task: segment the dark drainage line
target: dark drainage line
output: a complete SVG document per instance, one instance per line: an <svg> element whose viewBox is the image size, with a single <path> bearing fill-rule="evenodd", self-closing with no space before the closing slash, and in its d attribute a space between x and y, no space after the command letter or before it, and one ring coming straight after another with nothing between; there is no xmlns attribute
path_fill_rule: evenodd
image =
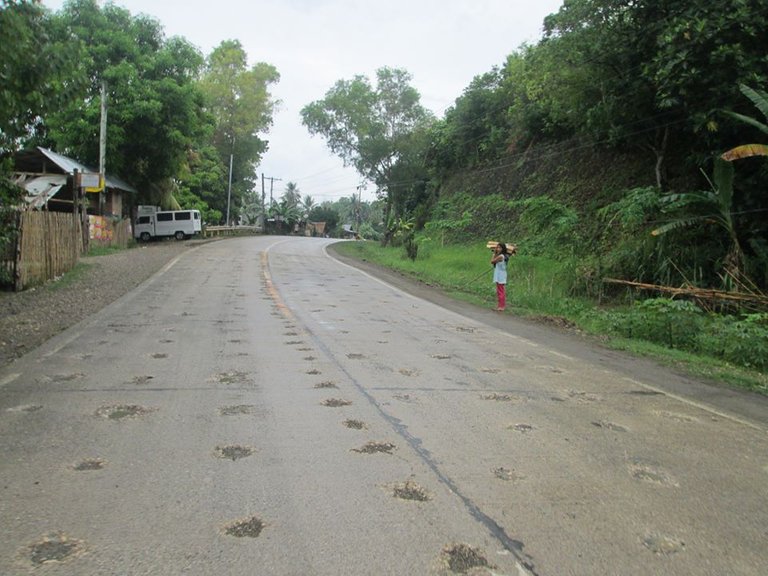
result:
<svg viewBox="0 0 768 576"><path fill-rule="evenodd" d="M468 497L463 494L453 480L441 471L428 450L424 448L420 439L412 435L401 421L385 412L372 396L337 360L331 352L319 338L305 325L306 330L317 345L340 371L344 373L359 391L377 411L421 458L443 484L449 488L463 503L470 515L487 528L492 535L504 546L528 572L532 576L538 576L531 558L523 551L524 545L521 541L512 539L496 521L485 513Z"/></svg>

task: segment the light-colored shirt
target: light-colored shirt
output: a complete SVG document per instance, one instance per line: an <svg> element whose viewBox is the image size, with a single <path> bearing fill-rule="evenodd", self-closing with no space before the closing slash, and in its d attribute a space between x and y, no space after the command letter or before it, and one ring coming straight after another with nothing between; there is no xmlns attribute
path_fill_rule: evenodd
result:
<svg viewBox="0 0 768 576"><path fill-rule="evenodd" d="M505 258L502 258L500 261L495 263L494 268L493 279L494 283L501 284L507 284L507 262Z"/></svg>

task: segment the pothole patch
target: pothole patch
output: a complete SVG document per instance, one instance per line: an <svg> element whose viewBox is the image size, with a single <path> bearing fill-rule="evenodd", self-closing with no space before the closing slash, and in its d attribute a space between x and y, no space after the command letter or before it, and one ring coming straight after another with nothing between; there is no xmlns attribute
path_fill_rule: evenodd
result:
<svg viewBox="0 0 768 576"><path fill-rule="evenodd" d="M349 419L343 422L344 426L351 429L361 430L366 428L365 423L359 420Z"/></svg>
<svg viewBox="0 0 768 576"><path fill-rule="evenodd" d="M351 450L358 453L369 454L382 453L391 454L396 447L394 444L390 443L382 442L370 441L365 444L359 448L353 449Z"/></svg>
<svg viewBox="0 0 768 576"><path fill-rule="evenodd" d="M428 501L432 498L426 490L413 480L408 480L405 482L395 484L392 488L392 496L402 500L424 502Z"/></svg>
<svg viewBox="0 0 768 576"><path fill-rule="evenodd" d="M660 417L677 422L686 424L698 422L699 421L696 417L681 413L676 412L664 411L654 411L654 414Z"/></svg>
<svg viewBox="0 0 768 576"><path fill-rule="evenodd" d="M81 461L73 466L73 470L78 471L92 471L99 470L103 469L106 463L104 460L97 458L89 458Z"/></svg>
<svg viewBox="0 0 768 576"><path fill-rule="evenodd" d="M523 476L514 471L514 470L503 467L499 467L492 470L493 475L497 478L504 481L510 482L514 482L523 479Z"/></svg>
<svg viewBox="0 0 768 576"><path fill-rule="evenodd" d="M21 405L5 409L8 412L18 412L31 413L36 412L43 409L43 405L35 404L24 404L26 405Z"/></svg>
<svg viewBox="0 0 768 576"><path fill-rule="evenodd" d="M28 558L34 566L41 566L45 564L56 562L64 562L83 553L85 549L84 541L70 538L64 534L51 534L45 537L40 541L29 546L28 551Z"/></svg>
<svg viewBox="0 0 768 576"><path fill-rule="evenodd" d="M112 420L119 420L129 418L136 418L145 415L154 411L155 409L137 405L113 405L111 406L103 406L97 409L95 413L99 417Z"/></svg>
<svg viewBox="0 0 768 576"><path fill-rule="evenodd" d="M259 537L261 533L266 526L264 522L257 517L254 516L246 519L236 521L224 527L225 534L233 537L242 538L246 537L251 538L255 538Z"/></svg>
<svg viewBox="0 0 768 576"><path fill-rule="evenodd" d="M492 393L493 394L481 395L481 399L486 400L500 402L519 402L522 400L518 397L510 394L506 394Z"/></svg>
<svg viewBox="0 0 768 576"><path fill-rule="evenodd" d="M631 476L638 481L649 483L662 486L677 487L679 486L678 482L670 475L665 471L655 466L638 461L634 461L629 466L629 471Z"/></svg>
<svg viewBox="0 0 768 576"><path fill-rule="evenodd" d="M219 383L227 385L236 384L246 384L250 382L248 373L239 371L232 371L220 373L214 376L214 380Z"/></svg>
<svg viewBox="0 0 768 576"><path fill-rule="evenodd" d="M347 400L335 398L325 399L321 404L324 406L329 407L340 407L347 406L352 404L352 402Z"/></svg>
<svg viewBox="0 0 768 576"><path fill-rule="evenodd" d="M466 574L476 568L482 568L495 569L495 566L489 563L482 550L470 546L462 543L463 544L454 544L444 548L441 555L441 560L452 573L459 574Z"/></svg>
<svg viewBox="0 0 768 576"><path fill-rule="evenodd" d="M55 383L62 383L74 381L82 378L86 375L79 373L61 374L50 375L45 377L48 381Z"/></svg>
<svg viewBox="0 0 768 576"><path fill-rule="evenodd" d="M233 406L228 406L220 407L219 410L220 415L224 416L245 415L251 414L255 411L255 406L251 405L235 405Z"/></svg>
<svg viewBox="0 0 768 576"><path fill-rule="evenodd" d="M580 402L589 403L600 401L601 397L595 394L590 393L583 391L578 391L572 390L568 392L568 397L572 399Z"/></svg>
<svg viewBox="0 0 768 576"><path fill-rule="evenodd" d="M608 421L601 420L592 422L592 425L599 428L620 432L627 432L626 428L618 424Z"/></svg>
<svg viewBox="0 0 768 576"><path fill-rule="evenodd" d="M659 534L647 534L642 541L643 545L652 552L657 555L663 555L665 556L675 554L684 550L685 546L685 543L679 539Z"/></svg>
<svg viewBox="0 0 768 576"><path fill-rule="evenodd" d="M317 389L336 389L339 387L332 381L325 381L317 384L315 384L314 388Z"/></svg>
<svg viewBox="0 0 768 576"><path fill-rule="evenodd" d="M214 451L217 458L235 461L239 459L251 456L255 451L252 447L237 445L229 445L225 446L217 446Z"/></svg>

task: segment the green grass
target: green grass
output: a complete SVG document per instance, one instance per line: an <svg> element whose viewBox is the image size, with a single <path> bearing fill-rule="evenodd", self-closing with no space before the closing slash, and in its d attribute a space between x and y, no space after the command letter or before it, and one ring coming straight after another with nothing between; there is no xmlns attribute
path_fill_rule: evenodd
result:
<svg viewBox="0 0 768 576"><path fill-rule="evenodd" d="M508 267L507 308L512 314L528 317L555 317L565 319L587 333L598 337L607 346L641 356L650 357L664 364L683 370L693 376L705 378L768 395L768 374L732 365L716 358L689 353L640 340L617 337L607 333L606 323L599 320L605 311L588 299L571 297L567 292L573 277L572 267L568 263L545 258L520 255L512 258ZM352 242L336 244L335 248L343 255L369 261L403 273L415 279L440 288L456 299L488 307L495 306L495 288L492 281L491 254L484 243L440 247L427 241L420 244L417 260L410 260L402 247L384 248L377 242Z"/></svg>

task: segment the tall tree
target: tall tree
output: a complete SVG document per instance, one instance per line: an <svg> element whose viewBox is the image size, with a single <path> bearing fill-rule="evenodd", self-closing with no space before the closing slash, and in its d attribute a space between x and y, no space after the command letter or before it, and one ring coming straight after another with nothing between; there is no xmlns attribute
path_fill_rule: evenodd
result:
<svg viewBox="0 0 768 576"><path fill-rule="evenodd" d="M350 80L340 80L328 91L323 99L310 103L301 110L303 123L313 135L318 134L325 138L328 147L348 165L353 165L363 177L375 183L378 189L378 195L386 200L387 221L391 218L394 206L392 188L395 181L394 168L412 149L410 143L416 130L432 121L432 115L421 105L419 92L410 85L411 75L404 70L384 67L377 70L375 87L365 76L359 75Z"/></svg>
<svg viewBox="0 0 768 576"><path fill-rule="evenodd" d="M0 152L12 149L33 130L40 117L66 103L73 95L74 83L70 80L77 75L78 45L65 49L50 35L51 17L38 0L1 0L0 5L0 104Z"/></svg>
<svg viewBox="0 0 768 576"><path fill-rule="evenodd" d="M190 43L180 38L165 39L161 23L147 16L133 16L125 9L108 2L103 8L94 0L69 0L55 17L52 29L56 37L80 50L85 85L79 100L46 116L40 140L91 165L98 165L99 144L100 93L102 82L106 82L108 95L107 170L121 175L145 193L151 184L158 184L177 177L185 162L188 149L195 147L210 131L210 122L203 111L202 95L193 82L203 63L202 55Z"/></svg>
<svg viewBox="0 0 768 576"><path fill-rule="evenodd" d="M200 85L205 95L207 108L216 120L213 141L222 161L227 167L232 166L232 196L231 201L236 217L237 207L242 204L242 198L254 189L258 180L256 168L268 146L267 142L260 137L272 124L274 111L278 103L270 94L270 86L279 81L279 74L274 66L261 62L249 67L247 54L238 40L229 40L221 43L208 57ZM226 210L227 196L213 200L212 206L222 212Z"/></svg>

